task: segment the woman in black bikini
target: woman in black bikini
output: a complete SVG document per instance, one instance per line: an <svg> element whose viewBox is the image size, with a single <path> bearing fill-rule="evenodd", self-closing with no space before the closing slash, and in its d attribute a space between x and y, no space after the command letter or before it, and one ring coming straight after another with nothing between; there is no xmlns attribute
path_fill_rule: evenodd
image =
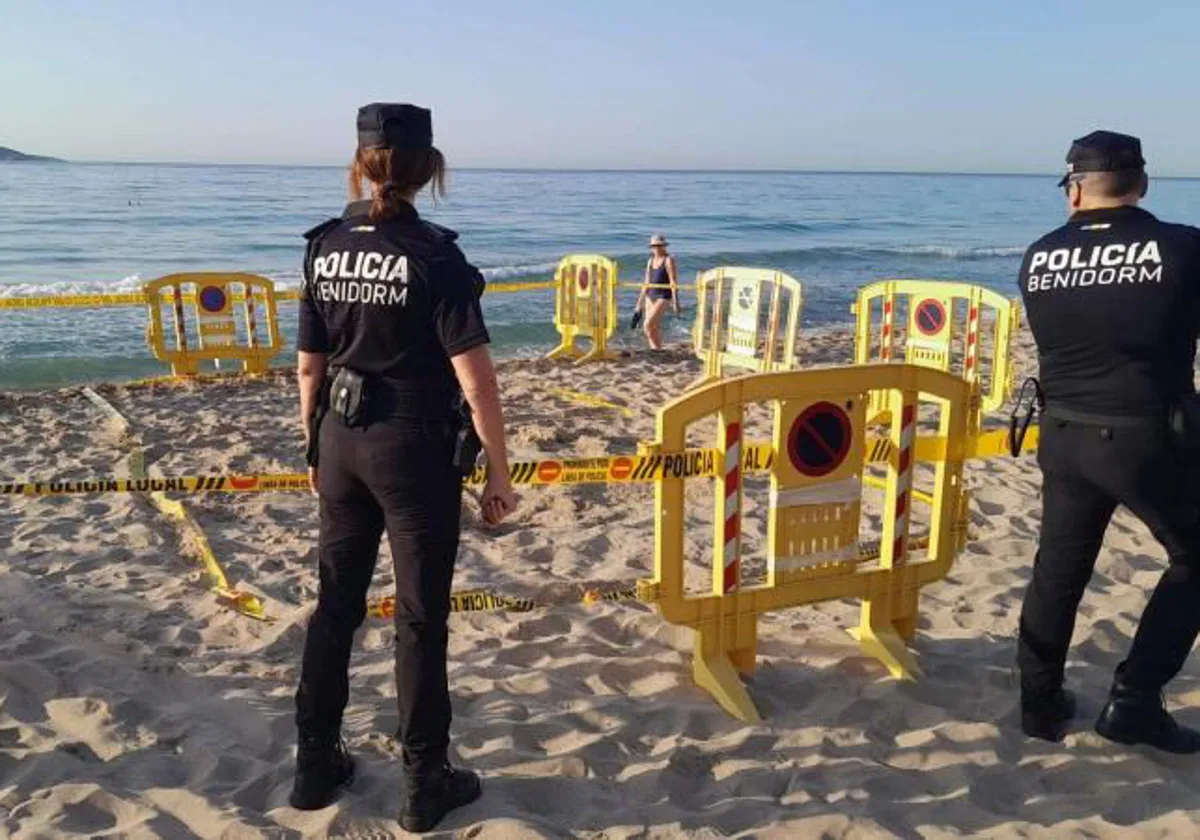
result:
<svg viewBox="0 0 1200 840"><path fill-rule="evenodd" d="M652 350L662 350L661 323L669 302L674 312L677 316L680 311L677 281L677 270L675 258L667 252L667 241L663 235L656 234L650 238L651 255L647 263L644 282L635 309L644 312L644 331Z"/></svg>

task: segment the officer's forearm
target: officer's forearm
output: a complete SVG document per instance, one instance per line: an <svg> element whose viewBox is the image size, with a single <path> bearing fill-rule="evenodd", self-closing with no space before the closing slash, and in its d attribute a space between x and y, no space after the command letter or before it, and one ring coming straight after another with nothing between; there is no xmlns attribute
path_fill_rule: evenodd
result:
<svg viewBox="0 0 1200 840"><path fill-rule="evenodd" d="M500 403L498 389L486 393L481 393L473 397L468 394L467 399L471 403L476 431L479 436L483 449L486 454L489 473L498 476L507 476L509 472L502 407Z"/></svg>
<svg viewBox="0 0 1200 840"><path fill-rule="evenodd" d="M490 474L508 476L509 468L506 447L504 422L499 387L494 368L486 346L482 346L452 358L452 363L464 395L471 408L475 427L486 456Z"/></svg>
<svg viewBox="0 0 1200 840"><path fill-rule="evenodd" d="M326 358L324 354L300 352L298 356L297 375L300 403L300 419L305 441L308 437L308 424L317 405L326 370Z"/></svg>

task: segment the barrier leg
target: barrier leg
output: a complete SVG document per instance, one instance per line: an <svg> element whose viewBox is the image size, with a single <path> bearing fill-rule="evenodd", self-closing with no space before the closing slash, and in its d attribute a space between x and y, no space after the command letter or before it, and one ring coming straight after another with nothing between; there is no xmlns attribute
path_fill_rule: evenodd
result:
<svg viewBox="0 0 1200 840"><path fill-rule="evenodd" d="M906 644L911 643L915 637L918 618L918 608L919 588L916 584L905 587L899 595L900 603L897 616L892 623L897 633Z"/></svg>
<svg viewBox="0 0 1200 840"><path fill-rule="evenodd" d="M574 360L574 364L581 365L593 361L606 358L604 352L594 345L593 349Z"/></svg>
<svg viewBox="0 0 1200 840"><path fill-rule="evenodd" d="M891 570L882 589L874 589L864 598L860 626L851 632L865 653L879 660L896 678L913 679L921 673L905 642L915 632L917 583L909 578L912 570L907 563L909 526L911 518L917 393L896 390L888 393L887 408L893 419L890 434L893 450L890 457L885 490L885 514L879 566Z"/></svg>
<svg viewBox="0 0 1200 840"><path fill-rule="evenodd" d="M847 632L859 642L863 653L876 659L886 667L892 676L898 679L914 680L921 675L920 669L907 646L900 630L889 616L890 610L886 604L887 593L880 593L878 602L873 598L864 599L860 626Z"/></svg>
<svg viewBox="0 0 1200 840"><path fill-rule="evenodd" d="M562 340L558 347L551 351L547 356L548 359L573 358L578 355L578 351L575 345L575 336L573 332L569 332L564 335Z"/></svg>
<svg viewBox="0 0 1200 840"><path fill-rule="evenodd" d="M761 718L742 681L732 657L720 649L720 634L717 628L710 626L697 628L694 659L694 679L697 685L712 695L719 705L735 718L750 723L760 722ZM741 651L739 655L744 656L745 652Z"/></svg>
<svg viewBox="0 0 1200 840"><path fill-rule="evenodd" d="M749 617L740 616L736 619L738 623L737 641L738 647L728 653L730 660L739 673L744 676L750 676L755 673L757 664L757 651L756 647L757 635L756 618L751 614Z"/></svg>

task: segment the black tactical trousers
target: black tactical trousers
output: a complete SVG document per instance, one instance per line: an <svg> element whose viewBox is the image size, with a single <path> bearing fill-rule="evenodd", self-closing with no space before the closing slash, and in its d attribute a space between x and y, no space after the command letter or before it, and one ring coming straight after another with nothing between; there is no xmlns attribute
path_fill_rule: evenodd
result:
<svg viewBox="0 0 1200 840"><path fill-rule="evenodd" d="M1166 550L1169 563L1149 599L1127 657L1118 669L1117 678L1130 687L1158 692L1181 669L1200 629L1200 510L1189 458L1174 444L1165 424L1149 423L1136 427L1107 427L1045 417L1037 456L1044 475L1042 533L1021 617L1018 656L1023 694L1034 695L1061 688L1065 661L1073 630L1077 609L1092 572L1108 524L1119 503L1143 521Z"/></svg>
<svg viewBox="0 0 1200 840"><path fill-rule="evenodd" d="M353 636L365 618L367 593L385 529L390 543L396 584L395 667L399 716L398 736L408 772L418 775L440 769L446 758L451 713L446 664L451 583L459 539L462 481L451 465L452 443L444 429L418 420L391 419L352 429L330 414L321 427L319 483L320 513L318 604L308 626L296 704L296 722L301 736L331 737L338 734L348 697L348 669Z"/></svg>

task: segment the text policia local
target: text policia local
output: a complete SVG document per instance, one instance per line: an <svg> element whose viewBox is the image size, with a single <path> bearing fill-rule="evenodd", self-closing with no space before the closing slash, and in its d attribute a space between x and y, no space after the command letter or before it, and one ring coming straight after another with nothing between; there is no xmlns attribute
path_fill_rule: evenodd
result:
<svg viewBox="0 0 1200 840"><path fill-rule="evenodd" d="M313 260L313 298L317 300L396 306L406 306L409 278L407 257L375 252L357 252L341 251Z"/></svg>
<svg viewBox="0 0 1200 840"><path fill-rule="evenodd" d="M1163 265L1157 241L1153 240L1143 243L1114 243L1086 248L1061 249L1034 252L1028 267L1027 291L1032 293L1060 288L1084 287L1094 285L1127 284L1162 281Z"/></svg>

